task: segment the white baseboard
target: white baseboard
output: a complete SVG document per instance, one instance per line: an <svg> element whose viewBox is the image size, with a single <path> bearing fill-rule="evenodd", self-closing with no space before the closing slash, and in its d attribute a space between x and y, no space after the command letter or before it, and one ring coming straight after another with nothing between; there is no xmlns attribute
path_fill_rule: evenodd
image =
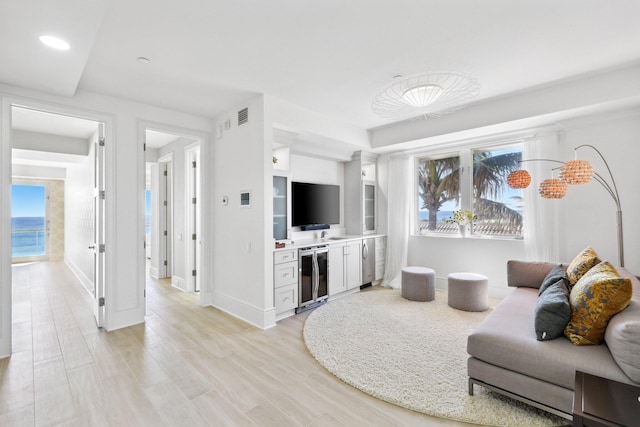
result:
<svg viewBox="0 0 640 427"><path fill-rule="evenodd" d="M232 297L218 292L212 292L211 305L235 317L261 329L268 329L276 325L275 308L273 307L263 310Z"/></svg>
<svg viewBox="0 0 640 427"><path fill-rule="evenodd" d="M185 289L185 281L183 277L173 275L171 279L171 283L172 287L176 288L184 292L186 292L189 290Z"/></svg>
<svg viewBox="0 0 640 427"><path fill-rule="evenodd" d="M157 279L159 279L159 269L156 267L149 267L149 274L152 278Z"/></svg>
<svg viewBox="0 0 640 427"><path fill-rule="evenodd" d="M92 278L88 278L76 265L67 258L64 258L64 262L81 283L86 290L93 296L94 283Z"/></svg>

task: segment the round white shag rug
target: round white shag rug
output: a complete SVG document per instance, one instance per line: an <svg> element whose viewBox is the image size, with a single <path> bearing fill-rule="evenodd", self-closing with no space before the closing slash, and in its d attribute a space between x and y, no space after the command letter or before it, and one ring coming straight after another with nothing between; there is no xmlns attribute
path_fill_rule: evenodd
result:
<svg viewBox="0 0 640 427"><path fill-rule="evenodd" d="M345 382L379 399L428 415L476 424L498 426L548 426L567 425L568 421L508 398L475 386L473 396L468 396L468 389L466 340L468 335L490 312L477 313L461 311L448 307L446 292L436 291L436 300L429 302L413 302L402 298L399 290L384 289L358 293L333 301L318 308L310 314L304 325L304 340L309 350L322 366Z"/></svg>

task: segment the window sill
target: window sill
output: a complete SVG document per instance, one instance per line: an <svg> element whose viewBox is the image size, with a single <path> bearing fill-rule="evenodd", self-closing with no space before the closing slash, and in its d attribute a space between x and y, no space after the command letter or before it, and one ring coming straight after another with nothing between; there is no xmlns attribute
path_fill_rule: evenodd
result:
<svg viewBox="0 0 640 427"><path fill-rule="evenodd" d="M457 239L487 240L500 241L524 241L524 236L499 236L485 235L473 234L465 236L455 233L450 234L440 233L427 233L421 234L413 233L409 236L414 237L424 238L422 237L434 238Z"/></svg>

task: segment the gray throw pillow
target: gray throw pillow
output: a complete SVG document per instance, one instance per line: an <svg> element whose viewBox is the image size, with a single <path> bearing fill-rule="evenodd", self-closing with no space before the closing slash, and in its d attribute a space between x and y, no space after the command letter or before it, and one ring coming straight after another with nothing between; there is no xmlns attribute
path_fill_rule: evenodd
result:
<svg viewBox="0 0 640 427"><path fill-rule="evenodd" d="M563 279L568 289L568 280L566 271L566 267L561 264L556 266L547 274L539 288L539 296L543 294L548 287L556 283L558 280Z"/></svg>
<svg viewBox="0 0 640 427"><path fill-rule="evenodd" d="M538 297L535 308L535 314L534 318L536 335L539 341L551 340L563 335L564 330L571 318L571 307L569 301L569 290L563 278L546 287L543 293Z"/></svg>

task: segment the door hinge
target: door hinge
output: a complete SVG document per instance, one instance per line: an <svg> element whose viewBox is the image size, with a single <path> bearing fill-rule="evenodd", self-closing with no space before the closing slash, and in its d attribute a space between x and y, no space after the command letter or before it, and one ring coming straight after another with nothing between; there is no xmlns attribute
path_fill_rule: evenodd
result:
<svg viewBox="0 0 640 427"><path fill-rule="evenodd" d="M196 168L197 164L196 166L196 161L193 161L192 163L192 167L195 168Z"/></svg>
<svg viewBox="0 0 640 427"><path fill-rule="evenodd" d="M196 197L192 198L192 204L196 204L196 198L194 198Z"/></svg>
<svg viewBox="0 0 640 427"><path fill-rule="evenodd" d="M163 265L166 266L168 265L168 261L166 260L164 260Z"/></svg>
<svg viewBox="0 0 640 427"><path fill-rule="evenodd" d="M192 234L192 240L194 240L195 242L196 238L196 234L194 234L196 233Z"/></svg>
<svg viewBox="0 0 640 427"><path fill-rule="evenodd" d="M163 201L163 205L166 206L168 205L168 203L165 199L165 201Z"/></svg>
<svg viewBox="0 0 640 427"><path fill-rule="evenodd" d="M143 249L146 249L146 241L143 241Z"/></svg>
<svg viewBox="0 0 640 427"><path fill-rule="evenodd" d="M196 269L192 270L192 276L194 276L195 278L196 274L196 270L194 270Z"/></svg>
<svg viewBox="0 0 640 427"><path fill-rule="evenodd" d="M143 297L146 298L146 289L144 289L143 292Z"/></svg>
<svg viewBox="0 0 640 427"><path fill-rule="evenodd" d="M105 306L105 299L104 297L100 297L99 300L99 307L101 307Z"/></svg>
<svg viewBox="0 0 640 427"><path fill-rule="evenodd" d="M105 146L105 137L100 137L98 141L99 146Z"/></svg>
<svg viewBox="0 0 640 427"><path fill-rule="evenodd" d="M143 151L146 151L146 143L143 143Z"/></svg>
<svg viewBox="0 0 640 427"><path fill-rule="evenodd" d="M99 253L105 253L106 248L105 244L100 244L99 247Z"/></svg>
<svg viewBox="0 0 640 427"><path fill-rule="evenodd" d="M100 199L105 200L106 196L106 192L105 190L101 190L100 189L99 194Z"/></svg>
<svg viewBox="0 0 640 427"><path fill-rule="evenodd" d="M164 169L163 174L164 176L168 176L168 172L165 170Z"/></svg>
<svg viewBox="0 0 640 427"><path fill-rule="evenodd" d="M168 234L167 230L164 230L163 233L164 236L167 236Z"/></svg>

